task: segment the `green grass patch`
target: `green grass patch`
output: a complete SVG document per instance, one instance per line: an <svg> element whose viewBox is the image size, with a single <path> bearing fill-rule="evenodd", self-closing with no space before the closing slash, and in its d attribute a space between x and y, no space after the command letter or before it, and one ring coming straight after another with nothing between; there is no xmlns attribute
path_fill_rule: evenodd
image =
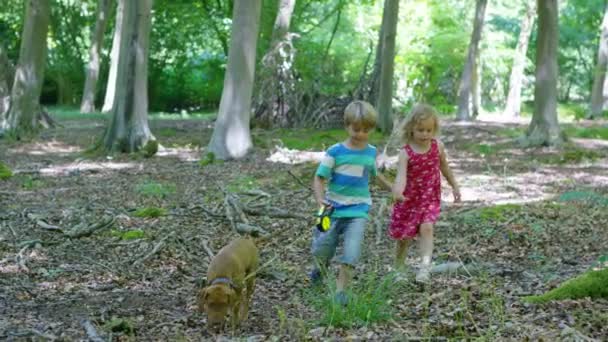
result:
<svg viewBox="0 0 608 342"><path fill-rule="evenodd" d="M535 303L543 303L554 300L588 298L608 298L608 269L601 269L603 270L589 271L579 276L567 281L558 287L542 295L524 297L524 301Z"/></svg>
<svg viewBox="0 0 608 342"><path fill-rule="evenodd" d="M137 229L135 230L131 230L124 232L118 231L116 230L112 230L111 235L119 238L123 240L130 240L141 239L145 237L145 235L144 231Z"/></svg>
<svg viewBox="0 0 608 342"><path fill-rule="evenodd" d="M13 174L11 169L7 165L0 161L0 180L4 180L9 178L12 177Z"/></svg>
<svg viewBox="0 0 608 342"><path fill-rule="evenodd" d="M282 129L273 131L259 131L255 133L253 139L255 145L264 148L271 148L276 144L281 144L277 141L281 141L284 146L290 149L322 151L337 143L345 141L349 136L345 129L331 129L327 130L309 129ZM369 133L369 143L373 145L377 145L385 142L385 137L379 132L375 130Z"/></svg>
<svg viewBox="0 0 608 342"><path fill-rule="evenodd" d="M507 128L502 128L498 130L496 134L499 136L503 137L512 138L517 138L525 134L526 130L525 128L514 127L511 127Z"/></svg>
<svg viewBox="0 0 608 342"><path fill-rule="evenodd" d="M251 176L242 176L235 179L228 183L227 188L228 191L236 193L237 192L247 191L259 188L260 185L257 179Z"/></svg>
<svg viewBox="0 0 608 342"><path fill-rule="evenodd" d="M63 106L51 106L47 108L49 112L54 118L61 120L71 120L94 119L98 120L103 119L107 119L111 116L106 113L102 113L98 111L90 113L81 113L77 107ZM149 120L175 120L194 119L207 120L215 118L218 112L214 111L198 111L190 113L186 112L178 113L156 112L149 113Z"/></svg>
<svg viewBox="0 0 608 342"><path fill-rule="evenodd" d="M366 326L372 323L390 320L393 316L394 309L391 305L391 301L397 296L398 288L394 283L394 275L388 275L380 278L376 272L370 272L366 276L359 284L355 284L352 290L347 292L348 299L348 303L345 307L334 302L335 293L335 289L334 285L327 285L321 289L317 288L313 288L305 289L304 296L320 314L318 321L314 323L324 326L349 327ZM336 284L330 278L328 284Z"/></svg>
<svg viewBox="0 0 608 342"><path fill-rule="evenodd" d="M136 186L136 191L142 195L152 197L160 198L164 198L171 194L176 192L176 184L163 184L151 181L147 181L142 183L141 183Z"/></svg>
<svg viewBox="0 0 608 342"><path fill-rule="evenodd" d="M141 208L135 211L134 216L138 217L147 218L156 218L158 217L167 215L167 211L166 210L162 208L152 207L147 207L145 208Z"/></svg>
<svg viewBox="0 0 608 342"><path fill-rule="evenodd" d="M567 135L571 137L593 139L597 139L608 140L608 126L604 127L600 126L584 127L577 127L569 125L563 127L563 129Z"/></svg>
<svg viewBox="0 0 608 342"><path fill-rule="evenodd" d="M29 190L33 190L41 188L44 186L44 182L41 180L37 178L33 177L29 175L27 175L21 178L21 187L24 189Z"/></svg>
<svg viewBox="0 0 608 342"><path fill-rule="evenodd" d="M553 155L543 156L539 158L540 162L548 164L560 165L567 164L576 164L587 161L593 161L598 159L602 157L602 154L594 150L583 149L576 147L566 147L561 153Z"/></svg>
<svg viewBox="0 0 608 342"><path fill-rule="evenodd" d="M557 108L557 113L559 122L570 122L584 118L587 110L587 104L571 103L558 103ZM521 107L521 117L532 117L534 112L534 102L524 102Z"/></svg>
<svg viewBox="0 0 608 342"><path fill-rule="evenodd" d="M209 152L204 155L204 157L199 161L199 165L202 167L212 164L216 161L215 156L215 154L211 152Z"/></svg>
<svg viewBox="0 0 608 342"><path fill-rule="evenodd" d="M576 190L574 191L569 191L564 193L559 196L558 201L563 202L580 202L596 204L604 205L608 205L608 198L600 194L590 191Z"/></svg>
<svg viewBox="0 0 608 342"><path fill-rule="evenodd" d="M497 206L482 208L479 212L479 218L483 221L489 222L490 221L500 221L504 220L509 216L522 210L522 208L520 205L512 204L502 204Z"/></svg>

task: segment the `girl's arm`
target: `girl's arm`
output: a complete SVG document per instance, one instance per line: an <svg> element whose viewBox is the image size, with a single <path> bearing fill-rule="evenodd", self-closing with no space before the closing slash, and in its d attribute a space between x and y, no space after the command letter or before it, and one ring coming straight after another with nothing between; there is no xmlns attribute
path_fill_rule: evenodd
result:
<svg viewBox="0 0 608 342"><path fill-rule="evenodd" d="M440 168L441 172L451 186L453 190L454 198L455 202L459 202L461 196L459 187L455 179L451 169L447 161L447 158L443 143L439 141L438 142L440 157Z"/></svg>
<svg viewBox="0 0 608 342"><path fill-rule="evenodd" d="M394 201L404 201L405 199L403 193L405 189L407 180L407 169L408 157L406 152L402 149L399 153L397 167L397 174L395 180L395 182L392 187L392 193Z"/></svg>
<svg viewBox="0 0 608 342"><path fill-rule="evenodd" d="M314 196L317 203L319 207L320 207L326 204L325 197L325 180L319 176L315 175L313 181L313 186Z"/></svg>

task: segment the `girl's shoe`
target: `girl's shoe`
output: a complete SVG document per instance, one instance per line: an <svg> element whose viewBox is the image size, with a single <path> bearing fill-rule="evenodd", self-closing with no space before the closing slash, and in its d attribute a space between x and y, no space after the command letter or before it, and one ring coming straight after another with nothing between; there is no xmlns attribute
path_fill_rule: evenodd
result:
<svg viewBox="0 0 608 342"><path fill-rule="evenodd" d="M348 298L345 292L344 291L341 291L337 292L334 299L335 303L342 306L346 306L348 303Z"/></svg>
<svg viewBox="0 0 608 342"><path fill-rule="evenodd" d="M425 284L429 284L431 283L430 274L430 265L422 265L416 276L416 282L419 283Z"/></svg>
<svg viewBox="0 0 608 342"><path fill-rule="evenodd" d="M320 285L322 282L322 274L321 272L318 268L314 268L309 274L309 279L311 284L314 286Z"/></svg>

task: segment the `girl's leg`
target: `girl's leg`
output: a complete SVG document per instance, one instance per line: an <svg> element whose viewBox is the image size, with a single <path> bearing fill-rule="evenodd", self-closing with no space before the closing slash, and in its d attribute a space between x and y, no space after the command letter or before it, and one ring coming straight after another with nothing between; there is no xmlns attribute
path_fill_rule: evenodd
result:
<svg viewBox="0 0 608 342"><path fill-rule="evenodd" d="M409 239L404 239L402 240L397 240L396 243L396 254L394 262L394 266L395 270L399 272L404 270L405 266L405 259L407 255L409 245L410 241Z"/></svg>
<svg viewBox="0 0 608 342"><path fill-rule="evenodd" d="M422 259L420 271L416 278L417 281L426 283L430 281L430 273L431 261L433 249L433 224L429 223L423 223L420 227L420 250Z"/></svg>
<svg viewBox="0 0 608 342"><path fill-rule="evenodd" d="M340 267L338 278L336 282L336 290L337 292L341 292L345 290L350 282L352 278L353 272L353 267L349 265L343 263Z"/></svg>

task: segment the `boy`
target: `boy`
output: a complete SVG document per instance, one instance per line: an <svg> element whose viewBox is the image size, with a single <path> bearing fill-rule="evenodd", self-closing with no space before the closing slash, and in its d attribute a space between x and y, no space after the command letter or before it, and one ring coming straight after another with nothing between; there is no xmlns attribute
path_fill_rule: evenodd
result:
<svg viewBox="0 0 608 342"><path fill-rule="evenodd" d="M328 149L316 172L313 183L314 196L319 207L332 207L331 226L325 233L314 228L313 233L312 252L316 266L311 272L310 277L313 283L319 282L336 250L339 238L342 237L344 244L344 252L340 259L341 264L336 286L337 290L335 301L342 305L348 304L345 290L352 277L353 269L359 258L369 211L371 204L371 197L369 189L369 176L376 176L388 190L391 186L382 175L377 174L376 163L376 148L368 143L369 132L376 126L377 114L374 108L369 103L362 101L354 101L347 106L344 112L344 123L349 136L346 141L334 145ZM328 183L326 191L324 182Z"/></svg>

